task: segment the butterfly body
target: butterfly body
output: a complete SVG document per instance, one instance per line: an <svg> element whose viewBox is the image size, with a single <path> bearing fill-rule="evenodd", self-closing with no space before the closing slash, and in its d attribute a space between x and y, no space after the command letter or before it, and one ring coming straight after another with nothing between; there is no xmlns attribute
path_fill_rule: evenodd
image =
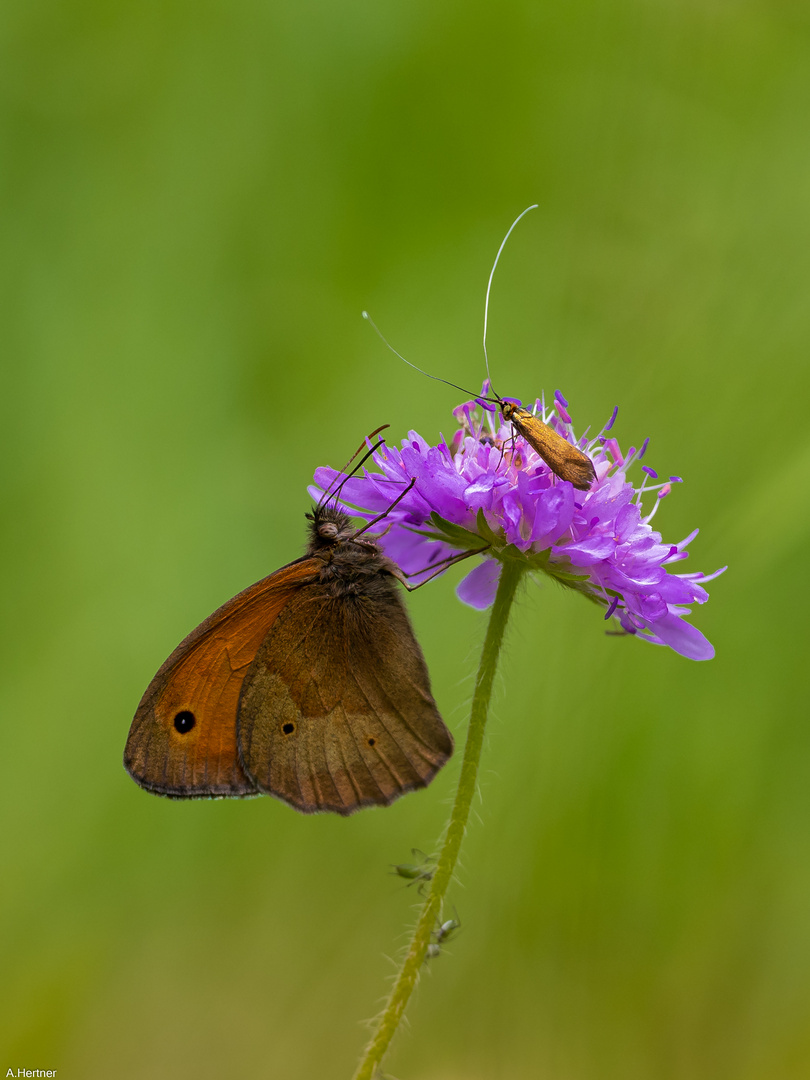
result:
<svg viewBox="0 0 810 1080"><path fill-rule="evenodd" d="M503 418L512 424L517 431L543 459L550 469L563 480L570 481L575 488L587 491L596 477L594 467L590 459L581 451L556 431L528 410L511 402L499 399L498 402Z"/></svg>
<svg viewBox="0 0 810 1080"><path fill-rule="evenodd" d="M125 753L125 767L136 782L153 793L182 798L272 794L305 813L322 810L345 814L367 805L387 805L403 793L427 784L452 753L453 742L432 697L427 669L396 584L399 569L385 557L374 538L357 532L345 514L327 505L312 512L307 553L231 599L187 637L162 666L145 693L133 721Z"/></svg>

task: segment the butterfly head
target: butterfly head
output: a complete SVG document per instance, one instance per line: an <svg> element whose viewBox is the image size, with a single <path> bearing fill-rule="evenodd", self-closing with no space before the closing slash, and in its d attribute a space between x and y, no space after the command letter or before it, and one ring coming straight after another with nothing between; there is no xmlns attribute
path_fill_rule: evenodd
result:
<svg viewBox="0 0 810 1080"><path fill-rule="evenodd" d="M348 515L334 506L325 505L314 508L312 512L306 515L310 523L309 527L310 535L310 550L312 551L335 547L353 539L357 532Z"/></svg>

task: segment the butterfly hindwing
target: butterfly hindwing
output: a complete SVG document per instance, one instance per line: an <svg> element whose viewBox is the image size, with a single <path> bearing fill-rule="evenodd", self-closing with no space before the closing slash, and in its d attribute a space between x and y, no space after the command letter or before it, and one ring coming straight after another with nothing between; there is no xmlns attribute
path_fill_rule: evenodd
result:
<svg viewBox="0 0 810 1080"><path fill-rule="evenodd" d="M452 753L453 741L440 716L431 693L426 665L393 580L382 574L372 603L368 596L335 596L318 583L302 587L279 614L243 681L238 714L238 741L243 767L258 789L274 795L303 811L330 810L344 815L367 805L386 805L406 792L426 785Z"/></svg>

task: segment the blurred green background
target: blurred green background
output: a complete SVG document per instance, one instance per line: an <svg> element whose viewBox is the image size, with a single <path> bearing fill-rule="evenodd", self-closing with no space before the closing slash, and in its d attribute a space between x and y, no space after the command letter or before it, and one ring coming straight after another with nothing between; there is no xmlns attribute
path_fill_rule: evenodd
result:
<svg viewBox="0 0 810 1080"><path fill-rule="evenodd" d="M713 662L698 664L631 639L609 638L592 606L550 585L528 588L515 614L485 755L479 805L450 897L464 926L425 975L386 1068L402 1080L671 1080L777 1080L810 1076L810 731L806 717L807 619L800 559L810 531L806 429L810 327L810 18L806 5L780 0L461 4L133 0L10 0L0 10L2 111L3 539L1 1076L7 1067L57 1068L60 1080L264 1077L292 1080L348 1078L414 918L415 895L387 872L415 846L434 851L458 771L455 759L428 790L347 820L302 817L274 800L176 803L146 795L124 774L120 759L130 719L150 676L183 635L232 594L301 552L312 469L342 462L371 428L450 434L458 394L401 366L359 317L367 307L399 350L429 371L477 388L484 293L492 258L509 223L531 201L541 204L509 240L490 309L490 356L500 392L528 398L561 387L580 430L621 406L616 432L624 446L651 435L650 465L685 478L656 518L668 542L701 525L690 569L731 568L693 619L718 648ZM454 599L460 568L408 600L442 711L460 743L485 619Z"/></svg>

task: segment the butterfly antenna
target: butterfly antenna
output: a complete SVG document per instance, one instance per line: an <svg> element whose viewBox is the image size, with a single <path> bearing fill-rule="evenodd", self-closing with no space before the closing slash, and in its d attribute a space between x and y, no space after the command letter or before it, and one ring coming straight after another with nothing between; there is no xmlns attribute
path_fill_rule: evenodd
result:
<svg viewBox="0 0 810 1080"><path fill-rule="evenodd" d="M335 478L343 476L333 496L329 494L335 479L331 483L322 496L318 504L319 507L323 506L330 497L337 499L343 486L362 466L365 462L386 441L381 438L370 448L349 474L347 470L356 457L368 446L368 442L381 432L387 429L391 425L383 424L367 436L340 471Z"/></svg>
<svg viewBox="0 0 810 1080"><path fill-rule="evenodd" d="M362 317L370 324L387 348L406 364L432 380L441 382L455 388L468 395L472 398L476 398L481 396L448 380L430 374L408 360L397 351L388 341L381 332L367 311L362 311Z"/></svg>
<svg viewBox="0 0 810 1080"><path fill-rule="evenodd" d="M375 444L370 447L366 453L352 470L351 472L345 475L332 496L336 503L339 498L344 486L362 467L365 463L381 446L385 445L385 439L380 439Z"/></svg>
<svg viewBox="0 0 810 1080"><path fill-rule="evenodd" d="M488 310L491 287L494 275L500 256L511 233L519 222L529 211L538 207L538 204L532 204L523 211L513 222L503 239L496 255L489 278L486 292L483 337L483 347L487 376L491 387L491 379L488 361L487 345ZM493 389L493 394L498 397Z"/></svg>

